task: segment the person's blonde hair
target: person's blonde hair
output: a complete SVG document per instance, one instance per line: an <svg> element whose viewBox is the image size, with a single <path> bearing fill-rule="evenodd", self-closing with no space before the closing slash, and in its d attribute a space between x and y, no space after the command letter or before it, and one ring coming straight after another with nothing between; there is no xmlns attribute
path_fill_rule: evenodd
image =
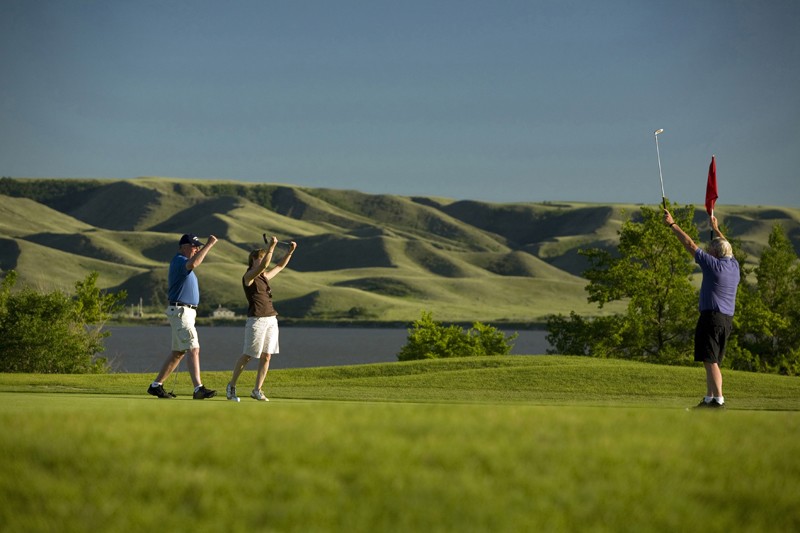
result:
<svg viewBox="0 0 800 533"><path fill-rule="evenodd" d="M710 253L714 256L718 258L724 258L733 256L732 248L730 244L727 240L717 237L716 237L711 241L710 248Z"/></svg>
<svg viewBox="0 0 800 533"><path fill-rule="evenodd" d="M248 268L252 268L255 263L261 261L263 257L267 254L267 250L263 249L255 249L250 252L248 262Z"/></svg>

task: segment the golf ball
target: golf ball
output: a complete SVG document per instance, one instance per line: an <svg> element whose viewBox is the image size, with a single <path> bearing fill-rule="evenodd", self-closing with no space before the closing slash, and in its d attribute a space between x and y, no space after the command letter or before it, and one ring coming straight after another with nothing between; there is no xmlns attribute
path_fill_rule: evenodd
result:
<svg viewBox="0 0 800 533"><path fill-rule="evenodd" d="M240 398L238 397L236 397L235 400L235 402L239 403L240 402Z"/></svg>

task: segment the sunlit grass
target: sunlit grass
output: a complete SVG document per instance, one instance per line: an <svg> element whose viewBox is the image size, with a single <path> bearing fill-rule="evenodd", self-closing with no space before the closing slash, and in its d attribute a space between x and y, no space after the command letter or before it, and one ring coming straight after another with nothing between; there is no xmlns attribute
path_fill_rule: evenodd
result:
<svg viewBox="0 0 800 533"><path fill-rule="evenodd" d="M187 376L179 376L176 400L156 400L143 392L152 376L129 374L90 376L0 375L0 504L0 528L4 531L138 531L151 529L213 531L662 531L695 530L712 531L788 531L800 528L796 496L800 491L800 379L732 372L725 373L730 407L724 412L688 411L702 389L702 370L570 357L521 357L517 356L273 371L268 378L269 402L190 399ZM205 382L222 389L228 373L204 372ZM249 385L253 373L245 373L239 385Z"/></svg>

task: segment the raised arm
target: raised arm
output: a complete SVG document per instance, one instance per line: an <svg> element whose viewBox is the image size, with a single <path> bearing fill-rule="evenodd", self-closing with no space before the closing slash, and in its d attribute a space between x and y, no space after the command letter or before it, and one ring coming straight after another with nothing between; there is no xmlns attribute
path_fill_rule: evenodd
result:
<svg viewBox="0 0 800 533"><path fill-rule="evenodd" d="M718 226L718 222L716 217L712 215L710 218L710 220L713 232L720 238L724 240L728 240L726 238L721 232Z"/></svg>
<svg viewBox="0 0 800 533"><path fill-rule="evenodd" d="M664 222L672 229L673 233L678 239L687 251L694 256L695 253L698 248L697 244L692 240L690 236L683 231L677 224L668 210L664 209Z"/></svg>
<svg viewBox="0 0 800 533"><path fill-rule="evenodd" d="M272 259L275 248L277 244L277 238L273 236L270 242L269 247L266 253L259 262L254 263L252 268L249 269L245 274L243 278L244 284L249 287L256 278L267 269Z"/></svg>
<svg viewBox="0 0 800 533"><path fill-rule="evenodd" d="M270 280L283 270L287 266L291 259L292 255L297 247L297 243L295 241L291 241L290 245L290 249L288 253L284 256L278 264L266 273L267 279Z"/></svg>
<svg viewBox="0 0 800 533"><path fill-rule="evenodd" d="M204 246L187 261L186 266L187 270L193 270L199 266L213 247L218 241L218 240L214 235L210 235L208 240Z"/></svg>

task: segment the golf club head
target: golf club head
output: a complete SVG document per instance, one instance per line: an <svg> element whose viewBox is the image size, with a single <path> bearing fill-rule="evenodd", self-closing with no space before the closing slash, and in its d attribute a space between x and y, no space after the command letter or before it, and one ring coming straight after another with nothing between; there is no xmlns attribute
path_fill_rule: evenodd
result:
<svg viewBox="0 0 800 533"><path fill-rule="evenodd" d="M270 244L270 241L266 233L262 233L262 237L265 244ZM285 241L277 241L276 244L282 244L287 246L291 246L291 242Z"/></svg>
<svg viewBox="0 0 800 533"><path fill-rule="evenodd" d="M663 129L659 129L654 132L654 135L657 136L662 133L663 133L664 129L662 128Z"/></svg>

